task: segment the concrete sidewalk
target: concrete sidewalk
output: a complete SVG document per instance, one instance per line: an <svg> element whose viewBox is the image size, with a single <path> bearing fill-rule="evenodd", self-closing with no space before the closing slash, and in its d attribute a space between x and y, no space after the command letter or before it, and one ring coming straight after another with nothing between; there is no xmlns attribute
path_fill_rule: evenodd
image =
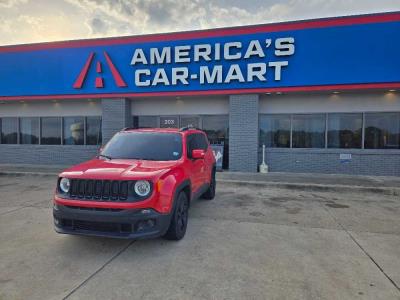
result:
<svg viewBox="0 0 400 300"><path fill-rule="evenodd" d="M287 173L273 172L265 174L257 173L231 172L226 171L217 173L217 178L218 182L225 183L243 184L252 185L260 185L277 188L287 188L313 191L351 191L358 190L366 192L381 193L389 195L400 195L400 177L378 176L368 176L335 174L320 174L298 173ZM69 166L55 165L0 164L0 175L13 175L17 176L32 175L55 176Z"/></svg>
<svg viewBox="0 0 400 300"><path fill-rule="evenodd" d="M400 196L353 192L307 191L240 184L218 183L215 200L211 201L200 199L191 203L188 228L185 238L178 242L160 240L130 241L55 234L53 229L52 200L56 176L4 176L0 180L0 299L27 299L31 300L64 299L116 299L175 299L179 300L196 299L267 299L330 300L356 299L363 300L400 300Z"/></svg>

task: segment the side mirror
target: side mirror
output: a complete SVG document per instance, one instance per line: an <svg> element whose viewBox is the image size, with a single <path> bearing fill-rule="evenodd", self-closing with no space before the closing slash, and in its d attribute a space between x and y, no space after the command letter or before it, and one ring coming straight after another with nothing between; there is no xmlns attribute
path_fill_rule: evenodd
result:
<svg viewBox="0 0 400 300"><path fill-rule="evenodd" d="M196 149L192 150L192 158L195 159L204 159L205 155L205 151L202 149Z"/></svg>

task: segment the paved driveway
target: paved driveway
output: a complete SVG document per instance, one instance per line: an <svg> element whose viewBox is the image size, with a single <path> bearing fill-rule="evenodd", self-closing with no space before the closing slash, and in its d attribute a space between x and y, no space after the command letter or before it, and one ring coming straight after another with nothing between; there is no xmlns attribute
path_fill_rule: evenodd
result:
<svg viewBox="0 0 400 300"><path fill-rule="evenodd" d="M0 176L0 299L229 299L400 299L400 197L377 193L345 192L314 192L225 183L218 186L216 199L212 201L199 200L192 205L187 235L181 242L172 242L161 239L141 241L131 241L59 235L52 230L51 196L55 180L51 177L29 176L15 177Z"/></svg>

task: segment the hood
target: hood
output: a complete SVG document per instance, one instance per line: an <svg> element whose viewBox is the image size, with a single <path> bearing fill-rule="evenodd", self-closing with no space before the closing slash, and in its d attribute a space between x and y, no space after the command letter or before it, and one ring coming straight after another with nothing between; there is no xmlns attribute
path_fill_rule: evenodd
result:
<svg viewBox="0 0 400 300"><path fill-rule="evenodd" d="M173 167L179 164L179 161L152 161L140 160L118 159L108 160L98 159L94 159L72 167L64 171L59 175L71 178L105 179L115 180L128 179L148 179L159 176L168 171Z"/></svg>

